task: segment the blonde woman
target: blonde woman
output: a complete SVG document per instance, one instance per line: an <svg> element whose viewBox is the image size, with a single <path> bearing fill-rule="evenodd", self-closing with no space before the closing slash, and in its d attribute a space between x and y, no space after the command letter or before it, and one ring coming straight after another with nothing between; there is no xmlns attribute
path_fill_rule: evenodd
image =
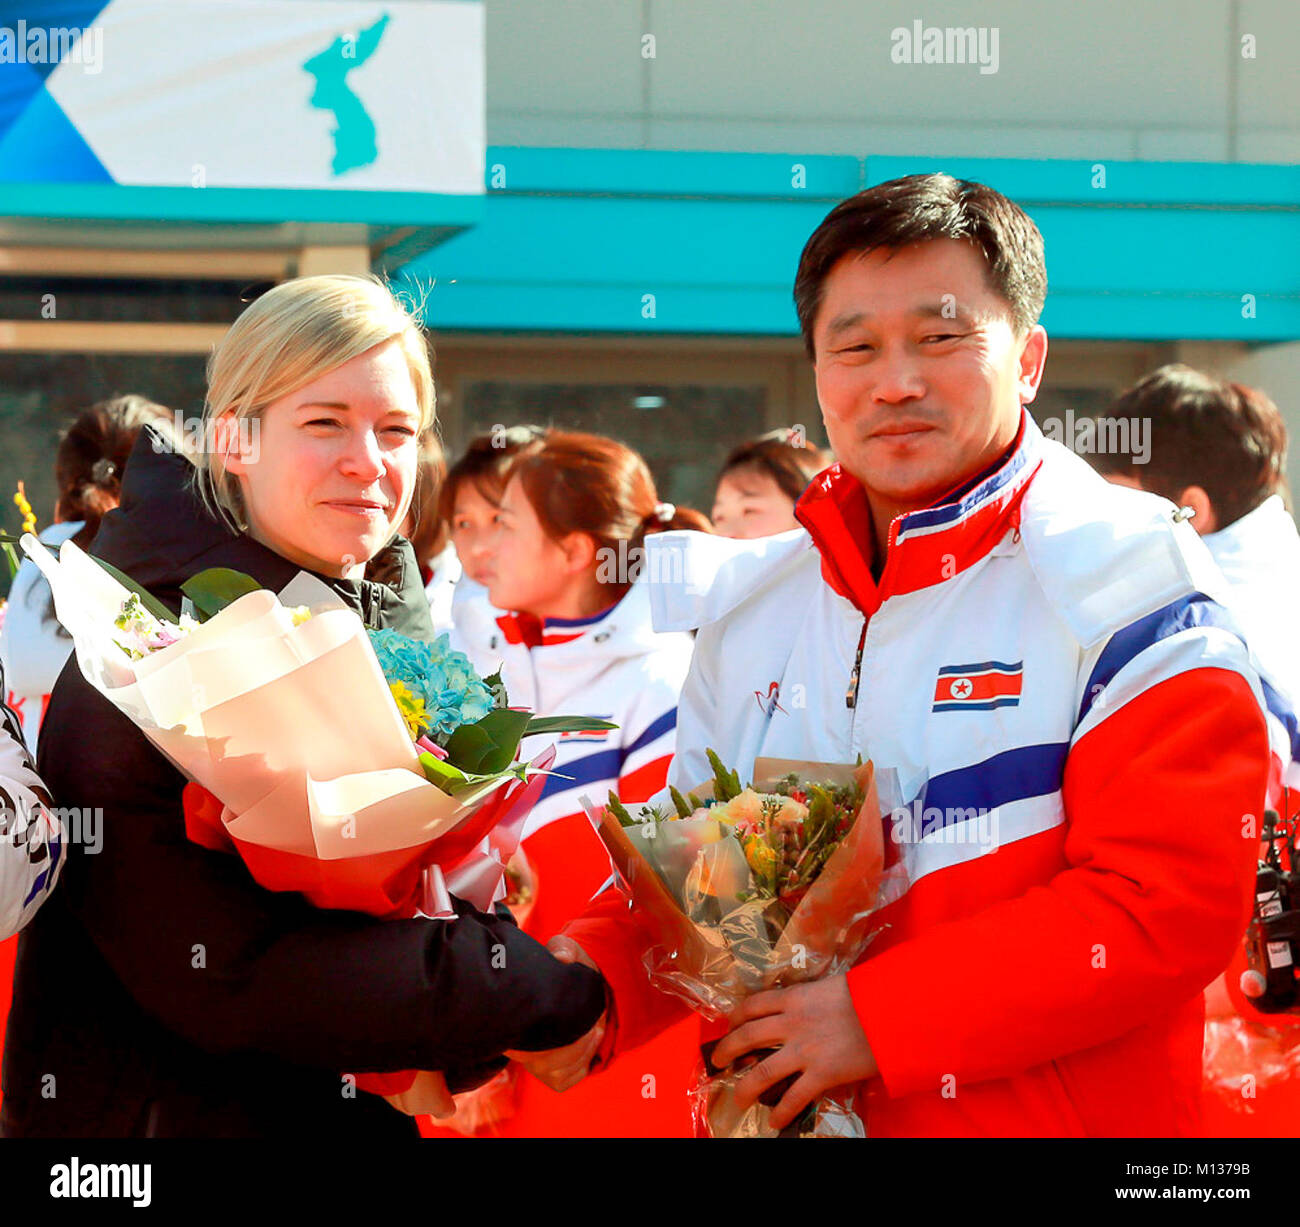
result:
<svg viewBox="0 0 1300 1227"><path fill-rule="evenodd" d="M53 690L39 757L48 786L64 807L103 807L101 851L70 848L61 885L21 936L5 1057L0 1132L7 1136L281 1136L306 1132L328 1139L415 1136L414 1121L349 1084L344 1071L441 1070L452 1092L478 1083L502 1065L503 1051L533 1052L600 1038L605 990L596 974L560 963L508 921L461 905L455 921L380 921L360 914L315 909L298 895L266 892L237 860L186 840L181 775L70 666ZM105 517L94 550L178 609L180 582L207 566L235 567L276 591L303 569L320 577L370 625L428 638L431 622L415 556L397 531L409 509L416 473L418 437L432 422L435 401L427 348L415 322L380 282L328 275L285 282L251 304L212 354L198 471L183 457L142 437L126 468L120 508Z"/></svg>

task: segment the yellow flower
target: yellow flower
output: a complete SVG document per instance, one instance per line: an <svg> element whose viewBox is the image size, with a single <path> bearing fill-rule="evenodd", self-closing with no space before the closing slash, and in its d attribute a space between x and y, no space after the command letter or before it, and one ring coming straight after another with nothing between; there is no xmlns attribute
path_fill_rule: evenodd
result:
<svg viewBox="0 0 1300 1227"><path fill-rule="evenodd" d="M22 533L35 533L37 528L37 521L32 507L26 496L23 481L18 481L17 490L13 500L23 514Z"/></svg>
<svg viewBox="0 0 1300 1227"><path fill-rule="evenodd" d="M390 682L390 689L397 704L400 713L407 727L409 735L414 742L419 735L421 729L427 727L429 720L428 713L423 699L416 695L401 681Z"/></svg>
<svg viewBox="0 0 1300 1227"><path fill-rule="evenodd" d="M776 855L773 849L763 842L760 838L755 837L746 841L745 850L746 859L752 871L761 879L770 877L775 870Z"/></svg>
<svg viewBox="0 0 1300 1227"><path fill-rule="evenodd" d="M294 628L301 625L311 618L311 611L305 604L300 606L292 607L289 611Z"/></svg>

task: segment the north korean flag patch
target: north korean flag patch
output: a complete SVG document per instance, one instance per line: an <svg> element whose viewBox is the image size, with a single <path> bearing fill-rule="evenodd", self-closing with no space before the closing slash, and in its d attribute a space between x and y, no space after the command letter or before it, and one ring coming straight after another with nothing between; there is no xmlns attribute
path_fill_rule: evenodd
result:
<svg viewBox="0 0 1300 1227"><path fill-rule="evenodd" d="M936 684L932 711L987 710L1019 704L1023 680L1023 661L1010 664L996 661L988 661L974 664L940 667Z"/></svg>
<svg viewBox="0 0 1300 1227"><path fill-rule="evenodd" d="M563 742L579 741L586 743L598 742L603 743L608 741L610 734L613 730L585 730L577 732L562 732L558 734L557 740ZM612 721L612 714L608 715L600 715L589 717L597 720Z"/></svg>

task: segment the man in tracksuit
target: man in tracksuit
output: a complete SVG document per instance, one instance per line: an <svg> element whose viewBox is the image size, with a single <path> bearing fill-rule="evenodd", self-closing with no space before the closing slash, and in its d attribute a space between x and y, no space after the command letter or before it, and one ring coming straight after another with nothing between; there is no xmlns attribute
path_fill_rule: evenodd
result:
<svg viewBox="0 0 1300 1227"><path fill-rule="evenodd" d="M657 630L698 629L696 652L681 700L672 783L685 787L707 778L706 746L746 776L758 755L851 762L858 753L895 772L917 821L898 822L910 888L879 917L888 925L849 974L754 996L734 1017L713 1061L723 1066L749 1051L776 1047L741 1082L740 1105L792 1077L770 1121L780 1129L828 1087L856 1083L871 1135L1165 1135L1197 1132L1204 987L1225 967L1246 924L1270 759L1262 690L1243 643L1219 602L1222 579L1193 531L1162 498L1112 486L1040 432L1025 409L1040 386L1048 346L1038 319L1047 289L1041 234L1019 207L985 186L927 174L884 183L836 206L806 244L794 294L836 465L817 477L796 508L803 530L750 542L662 534L653 548L679 551L677 583L655 585ZM568 953L600 968L613 992L608 1044L632 1048L674 1016L674 1005L647 984L636 921L608 893L568 929ZM561 1085L581 1072L586 1049L532 1064Z"/></svg>
<svg viewBox="0 0 1300 1227"><path fill-rule="evenodd" d="M1106 418L1148 423L1148 456L1124 451L1099 453L1089 462L1113 483L1158 493L1195 512L1191 521L1229 584L1233 612L1256 656L1270 713L1282 718L1270 720L1274 774L1270 789L1270 806L1296 821L1300 814L1300 729L1284 718L1300 694L1300 637L1296 634L1295 611L1300 605L1300 536L1287 504L1286 459L1288 433L1280 411L1264 391L1177 363L1153 371L1120 394ZM1300 1083L1291 1073L1287 1055L1300 1051L1300 1014L1259 1011L1257 1000L1267 987L1263 974L1249 967L1244 942L1226 971L1206 991L1206 1131L1229 1136L1262 1137L1294 1132L1300 1117ZM1269 959L1286 968L1291 956L1271 949ZM1243 1092L1251 1097L1250 1112L1242 1112Z"/></svg>

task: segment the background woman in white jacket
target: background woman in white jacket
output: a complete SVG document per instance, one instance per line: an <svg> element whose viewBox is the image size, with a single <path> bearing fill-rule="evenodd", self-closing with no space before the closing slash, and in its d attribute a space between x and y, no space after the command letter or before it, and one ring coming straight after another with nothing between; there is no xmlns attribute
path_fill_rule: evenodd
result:
<svg viewBox="0 0 1300 1227"><path fill-rule="evenodd" d="M495 428L471 439L465 451L447 473L438 497L438 518L447 528L459 570L450 604L452 646L466 653L482 676L492 675L501 664L500 635L496 620L503 611L491 606L487 586L494 573L498 512L507 474L513 462L525 452L537 447L546 432L535 425Z"/></svg>
<svg viewBox="0 0 1300 1227"><path fill-rule="evenodd" d="M619 727L604 733L561 736L554 771L529 818L522 847L535 876L535 899L523 927L544 942L580 912L610 875L609 859L579 803L584 794L599 803L614 789L629 803L646 800L663 788L674 747L678 696L689 666L693 643L688 633L656 634L651 625L647 580L638 580L646 535L670 529L710 530L706 516L661 502L642 456L616 440L585 433L549 431L539 443L523 449L508 471L496 516L495 549L486 569L490 603L500 611L488 649L499 658L511 703L529 706L541 714L581 714L611 721ZM530 1077L517 1080L513 1115L493 1124L491 1132L512 1137L589 1136L595 1126L606 1136L691 1136L686 1088L698 1054L698 1029L690 1019L561 1096Z"/></svg>
<svg viewBox="0 0 1300 1227"><path fill-rule="evenodd" d="M53 524L38 534L41 541L52 547L70 539L86 550L105 514L119 504L122 471L143 425L152 423L180 449L170 410L139 395L126 395L97 403L79 415L62 435L54 462L58 492ZM0 632L0 663L8 683L0 696L16 713L26 745L35 758L41 721L55 681L72 651L72 642L55 617L49 586L33 562L25 559L13 581Z"/></svg>

